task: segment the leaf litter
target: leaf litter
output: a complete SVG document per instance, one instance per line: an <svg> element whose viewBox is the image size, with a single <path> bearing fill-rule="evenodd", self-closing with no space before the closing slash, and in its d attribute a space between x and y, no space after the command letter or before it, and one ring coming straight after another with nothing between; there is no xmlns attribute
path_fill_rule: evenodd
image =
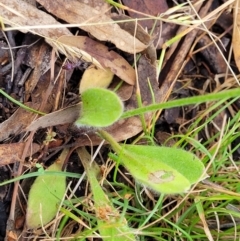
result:
<svg viewBox="0 0 240 241"><path fill-rule="evenodd" d="M109 4L104 1L88 1L88 4L78 1L48 1L42 0L36 1L46 9L37 8L23 1L17 0L6 1L2 0L0 4L1 16L6 29L10 27L17 28L23 33L29 32L46 41L50 45L40 42L35 43L28 50L23 61L18 64L18 68L29 67L32 72L24 80L23 88L15 87L11 89L9 93L26 104L45 113L45 116L41 117L20 108L13 114L7 116L8 109L12 109L12 105L7 105L0 99L3 104L0 128L0 153L1 167L13 163L21 163L20 175L28 167L38 162L49 167L55 158L47 153L55 154L66 145L74 148L80 146L99 145L102 141L95 129L78 129L72 124L78 119L82 106L79 102L78 94L79 86L83 85L97 87L102 84L92 82L90 77L85 78L89 70L90 76L97 75L95 68L104 73L109 71L109 79L103 86L117 92L124 104L124 110L130 110L138 108L137 93L141 93L142 105L147 106L154 102L158 103L173 98L189 97L194 89L199 93L216 87L204 76L210 76L223 73L226 66L219 56L214 55L215 49L210 51L212 55L206 55L201 49L196 52L192 51L192 45L203 49L205 45L211 44L211 40L200 36L205 33L201 29L192 30L184 40L177 41L168 50L160 77L158 75L156 56L159 48L168 49L162 44L177 34L189 30L189 26L181 26L177 32L178 25L171 23L164 23L151 18L146 21L131 19L149 15L155 16L169 9L166 2L162 1L161 9L147 1L132 1L135 5L130 5L125 1L126 6L132 10L128 12L128 17L121 13L112 10ZM141 118L137 116L126 119L121 119L105 129L117 141L124 141L141 133L144 129ZM157 125L161 126L168 125L163 131L178 133L176 127L194 118L197 111L192 105L187 111L178 109L177 113L169 111L158 119ZM104 221L112 215L120 215L119 210L114 209L106 196L104 207L95 207L99 217ZM97 169L91 173L85 163L86 170L91 178L91 185L97 185L98 194L94 193L95 202L103 193L95 179L101 171L95 163ZM165 180L172 181L172 175L168 176L161 170L155 170L147 177L153 181ZM212 60L207 64L215 68L208 68L202 65L199 72L195 71L198 67L194 64L198 61L197 53ZM212 1L208 1L203 7L199 4L194 7L203 19L210 10ZM51 142L64 143L60 148L44 144L48 135L44 128L48 128L48 133L56 131L57 135L52 137ZM234 24L233 44L235 60L238 67L237 38L238 24ZM75 67L81 61L83 69L75 69L63 70L62 65L64 56ZM74 29L69 30L62 20L79 28L79 35L74 37ZM148 128L155 115L148 113L143 116ZM39 219L37 226L30 220L29 213L30 204L27 213L28 227L34 227L39 226ZM136 53L141 53L141 57L137 61L137 66L132 67ZM8 235L12 234L17 235L18 231L13 226L8 229ZM123 218L124 224L123 233L131 233ZM110 230L106 235L120 231L116 223L114 230ZM190 83L187 78L190 76L200 76ZM67 104L75 94L75 105ZM8 57L1 59L2 66L9 61ZM35 196L36 188L31 188L30 197ZM52 203L55 209L59 204L59 198ZM216 80L217 89L221 89L221 81ZM41 221L43 225L47 224L54 216L46 220ZM234 81L228 81L225 86L235 85ZM57 55L52 54L49 45L53 47ZM32 149L28 148L23 143L31 143ZM0 86L5 90L5 86L0 79ZM84 70L88 63L93 63L88 69ZM129 240L135 240L135 236L129 236ZM107 230L99 228L100 234ZM29 140L25 134L31 132ZM235 20L239 14L235 10ZM20 216L24 223L25 215ZM188 62L182 65L188 56ZM144 14L131 15L135 12ZM44 191L48 190L45 182ZM5 77L6 72L0 72ZM153 35L147 34L152 30ZM194 41L199 38L197 45ZM105 223L98 226L103 228ZM62 188L62 195L66 188Z"/></svg>

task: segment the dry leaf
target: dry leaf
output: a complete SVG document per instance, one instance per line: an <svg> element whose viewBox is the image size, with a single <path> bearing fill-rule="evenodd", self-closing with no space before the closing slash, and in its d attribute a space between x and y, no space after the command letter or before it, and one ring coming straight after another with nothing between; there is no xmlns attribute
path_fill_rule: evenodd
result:
<svg viewBox="0 0 240 241"><path fill-rule="evenodd" d="M108 48L104 45L89 38L84 36L63 36L58 39L59 43L77 48L82 51L89 54L93 58L92 62L94 62L94 59L98 61L104 68L110 68L113 73L123 80L132 85L134 84L136 79L135 72L135 71L131 65L121 56L115 52L113 51L108 51Z"/></svg>
<svg viewBox="0 0 240 241"><path fill-rule="evenodd" d="M8 144L1 144L0 147L0 166L2 166L21 161L21 157L26 143L12 143ZM39 150L40 150L40 146L37 144L33 143L31 146L31 147L27 153L26 156L27 157L35 153Z"/></svg>
<svg viewBox="0 0 240 241"><path fill-rule="evenodd" d="M42 40L37 43L29 48L28 48L26 56L27 56L25 60L24 61L25 64L31 66L32 69L33 67L33 70L31 74L25 84L25 100L28 100L29 96L30 96L37 85L40 78L46 71L50 69L51 51L50 47L47 43Z"/></svg>
<svg viewBox="0 0 240 241"><path fill-rule="evenodd" d="M72 123L76 121L80 114L81 107L81 103L79 104L62 109L58 111L53 112L44 116L39 118L31 123L31 124L27 126L26 131L31 131L36 130L40 128L44 128L46 127L60 125L65 124Z"/></svg>
<svg viewBox="0 0 240 241"><path fill-rule="evenodd" d="M83 4L87 4L89 5L87 6L90 6L95 9L99 11L101 11L108 15L108 12L110 15L111 11L111 7L110 4L109 4L104 0L87 0L87 3L86 2L86 0L79 0L77 1Z"/></svg>
<svg viewBox="0 0 240 241"><path fill-rule="evenodd" d="M62 25L48 14L31 5L24 1L20 0L13 0L9 1L5 0L1 0L0 5L1 18L4 24L7 24L15 28L24 33L29 32L42 37L45 38L45 41L58 51L64 54L69 58L72 56L71 50L66 50L64 46L59 45L56 40L61 36L66 35L72 36L72 33L66 28L51 28L53 27L45 28L37 28L37 27L33 29L32 26L48 25ZM81 57L83 54L78 50L74 52L74 57L77 58ZM91 61L91 56L89 56L87 61Z"/></svg>
<svg viewBox="0 0 240 241"><path fill-rule="evenodd" d="M80 94L84 91L90 88L99 87L103 88L107 88L110 84L112 80L114 75L109 68L105 69L103 69L95 68L92 64L88 69L84 71L83 75L80 82L79 92Z"/></svg>
<svg viewBox="0 0 240 241"><path fill-rule="evenodd" d="M109 89L116 92L116 94L120 97L122 101L126 101L130 99L133 93L133 90L134 86L132 85L130 85L125 82L123 82L117 78L115 77L112 82L108 89ZM120 85L120 86L118 89L119 83ZM122 83L120 83L121 81Z"/></svg>
<svg viewBox="0 0 240 241"><path fill-rule="evenodd" d="M115 21L120 21L116 23L123 29L129 33L134 36L143 43L147 45L149 45L151 41L151 37L139 24L139 22L138 21L136 26L136 21L129 21L129 20L133 19L126 15L113 13L111 16L111 18Z"/></svg>
<svg viewBox="0 0 240 241"><path fill-rule="evenodd" d="M232 40L234 56L236 64L238 68L239 71L240 69L240 47L239 49L240 43L240 13L239 9L240 5L240 0L236 0L235 2L234 13L234 17L233 34Z"/></svg>
<svg viewBox="0 0 240 241"><path fill-rule="evenodd" d="M134 18L142 18L147 17L144 15L140 13L143 13L152 16L157 16L161 13L165 12L168 8L168 4L167 4L166 0L157 1L155 0L140 0L142 1L136 0L130 0L132 1L127 0L123 0L124 5L125 5L131 9L136 10L134 11L130 11L128 12L131 17ZM157 20L153 19L150 19L146 20L142 20L138 22L145 28L151 29L153 27L154 23Z"/></svg>
<svg viewBox="0 0 240 241"><path fill-rule="evenodd" d="M52 16L21 0L1 0L0 5L1 19L4 23L14 27L23 26L45 25L54 24L61 24L55 20ZM63 35L71 35L70 31L66 28L39 28L30 31L33 33L42 36L46 38L51 38L56 39ZM29 29L21 29L21 32L29 32Z"/></svg>
<svg viewBox="0 0 240 241"><path fill-rule="evenodd" d="M23 103L26 105L38 111L41 105L41 111L45 113L49 113L53 108L57 95L60 90L61 93L61 88L63 87L61 79L65 76L64 72L62 71L59 77L59 81L57 81L54 86L49 80L49 76L48 72L40 78L36 88L35 88L31 94L31 98L32 102L28 103ZM0 141L5 139L12 135L16 135L24 131L27 126L37 117L37 115L29 111L24 110L23 108L19 108L12 116L5 121L0 124ZM48 94L51 93L51 95Z"/></svg>
<svg viewBox="0 0 240 241"><path fill-rule="evenodd" d="M22 132L23 129L31 123L34 119L36 115L37 114L32 113L21 108L20 108L16 110L13 115L5 121L0 124L0 141L1 141L7 138L11 135L13 134L16 135ZM27 105L31 108L36 109L38 109L40 105L41 104L33 104L31 103Z"/></svg>
<svg viewBox="0 0 240 241"><path fill-rule="evenodd" d="M115 44L117 48L118 48L129 53L137 53L142 51L148 47L123 29L117 24L109 17L103 12L74 0L57 0L53 1L43 0L37 0L47 11L51 13L57 17L62 19L69 23L83 24L79 27L87 32L99 40L104 41L109 41Z"/></svg>
<svg viewBox="0 0 240 241"><path fill-rule="evenodd" d="M73 58L80 58L81 56L85 56L84 60L93 62L96 65L101 67L101 65L90 56L83 52L78 49L74 49L76 50L66 48L66 46L60 45L56 40L60 37L64 35L72 36L71 32L66 28L40 28L30 29L29 26L50 25L61 25L61 23L57 22L53 17L46 13L21 0L13 0L9 1L5 0L1 0L0 5L1 17L4 23L16 28L25 26L27 27L19 29L19 30L25 33L28 32L44 37L46 42L56 49L56 51L65 54L67 58L75 57Z"/></svg>

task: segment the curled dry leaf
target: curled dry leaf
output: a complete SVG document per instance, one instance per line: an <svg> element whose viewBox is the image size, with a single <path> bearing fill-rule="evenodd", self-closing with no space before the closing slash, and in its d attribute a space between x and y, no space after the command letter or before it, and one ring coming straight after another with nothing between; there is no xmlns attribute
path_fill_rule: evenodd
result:
<svg viewBox="0 0 240 241"><path fill-rule="evenodd" d="M112 80L114 75L110 69L109 68L105 69L102 69L96 68L92 65L86 70L85 70L80 83L79 92L80 94L87 89L96 87L107 88L110 84Z"/></svg>
<svg viewBox="0 0 240 241"><path fill-rule="evenodd" d="M26 57L23 61L23 63L31 67L33 70L26 82L25 85L25 100L27 101L35 88L38 84L40 78L49 68L50 70L51 51L51 47L42 39L42 41L39 41L34 45L28 48L27 52Z"/></svg>
<svg viewBox="0 0 240 241"><path fill-rule="evenodd" d="M134 84L136 79L135 72L135 71L131 65L121 56L115 52L113 51L108 51L108 48L104 45L87 37L83 36L63 36L58 39L58 42L67 46L76 48L87 53L94 59L98 61L104 68L110 68L113 73L123 80L132 85Z"/></svg>
<svg viewBox="0 0 240 241"><path fill-rule="evenodd" d="M130 34L124 30L109 17L101 11L98 10L87 5L74 0L57 0L53 1L43 0L37 0L47 11L69 23L81 24L80 28L88 32L93 36L98 39L102 41L109 41L113 43L120 49L129 53L137 53L142 51L148 47Z"/></svg>

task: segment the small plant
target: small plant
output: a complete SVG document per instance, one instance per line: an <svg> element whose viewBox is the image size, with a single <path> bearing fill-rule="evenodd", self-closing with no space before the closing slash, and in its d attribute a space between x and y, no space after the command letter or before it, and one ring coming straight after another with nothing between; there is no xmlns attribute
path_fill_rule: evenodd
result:
<svg viewBox="0 0 240 241"><path fill-rule="evenodd" d="M171 194L182 193L188 191L192 184L196 183L203 175L204 166L198 158L193 154L181 149L155 146L123 145L118 144L111 135L106 132L102 128L110 125L117 121L123 113L123 104L119 97L113 92L109 90L101 88L86 89L82 94L83 108L79 118L75 123L78 126L84 126L97 128L98 134L107 140L117 155L110 154L111 158L125 167L139 183L159 193ZM27 224L28 228L36 228L49 222L56 214L58 209L58 205L63 197L65 192L65 176L45 175L37 177L31 189L28 200L27 219ZM46 171L61 171L64 160L66 156L66 151L65 149L56 162L49 167ZM123 226L107 230L104 226L104 221L99 221L103 226L100 233L108 234L112 232L116 233L118 229L126 230L129 227ZM96 175L95 171L92 172L89 165L83 160L84 165L87 169L88 176L92 176L90 183L97 183L95 179L92 175ZM94 190L93 192L95 196L104 196L103 192ZM106 198L105 203L110 207L110 203ZM96 169L96 164L92 167Z"/></svg>
<svg viewBox="0 0 240 241"><path fill-rule="evenodd" d="M187 191L191 186L193 184L197 182L203 174L204 170L204 166L196 156L182 149L162 147L152 146L126 145L119 145L108 133L101 129L98 130L99 134L108 141L111 146L118 156L111 155L112 159L123 164L138 182L160 193L181 193ZM106 89L94 88L83 92L82 96L83 106L83 110L79 118L75 123L78 127L82 124L93 127L104 127L112 124L119 119L123 112L123 104L117 95L113 92Z"/></svg>

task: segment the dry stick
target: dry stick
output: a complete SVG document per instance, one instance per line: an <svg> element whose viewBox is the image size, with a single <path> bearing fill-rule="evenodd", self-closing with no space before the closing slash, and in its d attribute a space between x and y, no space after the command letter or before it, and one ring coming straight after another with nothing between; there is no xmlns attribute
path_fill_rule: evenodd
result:
<svg viewBox="0 0 240 241"><path fill-rule="evenodd" d="M162 68L164 68L164 66L165 66L167 62L176 50L181 40L180 38L178 41L177 41L172 44L164 57L164 61L162 65ZM183 31L189 29L189 27L187 26L181 25L177 31L176 36L179 34L180 35L181 35ZM197 13L201 7L203 3L203 1L201 4L197 4L196 9ZM194 14L194 12L192 8L190 14ZM188 45L185 47L188 49ZM184 44L181 46L184 46L185 48ZM191 43L190 41L189 46ZM187 35L188 37L188 34Z"/></svg>
<svg viewBox="0 0 240 241"><path fill-rule="evenodd" d="M162 97L162 102L166 101L166 100L170 94L175 83L180 73L179 71L183 66L184 65L179 63L184 63L184 59L185 59L194 40L198 33L199 29L195 29L188 33L187 35L183 41L181 48L178 52L168 73L163 84L162 85L160 89L161 94L162 92L163 99ZM213 1L214 0L209 0L206 4L200 11L200 16L202 17L206 15Z"/></svg>
<svg viewBox="0 0 240 241"><path fill-rule="evenodd" d="M15 217L14 216L15 211L16 201L18 190L19 181L16 181L14 184L13 194L12 196L11 207L8 221L13 221ZM27 155L27 153L31 144L33 136L34 136L35 131L32 131L29 136L23 151L21 158L21 160L25 160L25 158ZM20 176L22 173L23 165L24 161L21 161L18 169L17 176Z"/></svg>
<svg viewBox="0 0 240 241"><path fill-rule="evenodd" d="M170 69L169 70L163 83L160 88L160 93L161 98L160 103L162 102L166 102L170 95L178 77L180 74L182 69L187 62L188 61L184 61L199 30L200 29L194 29L186 35L180 48L180 49L174 59ZM201 9L200 16L205 16L207 12L210 7L213 0L211 0ZM172 54L175 50L177 46L180 41L179 41L175 44L171 45L169 55L167 52L166 57L166 59L169 59ZM183 32L186 27L182 25L179 29L179 34ZM155 118L159 117L162 111L161 109L160 111L158 111ZM199 8L202 6L198 6ZM182 63L184 64L179 64Z"/></svg>

